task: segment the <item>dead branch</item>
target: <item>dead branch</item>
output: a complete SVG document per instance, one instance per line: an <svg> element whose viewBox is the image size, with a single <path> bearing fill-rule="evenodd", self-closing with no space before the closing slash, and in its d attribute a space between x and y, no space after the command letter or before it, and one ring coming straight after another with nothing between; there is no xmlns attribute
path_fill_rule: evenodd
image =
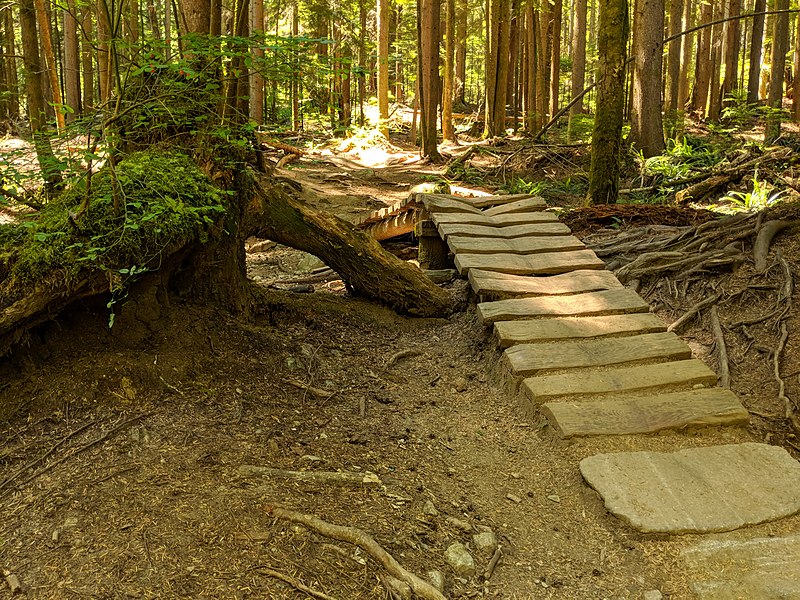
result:
<svg viewBox="0 0 800 600"><path fill-rule="evenodd" d="M484 572L484 580L488 581L492 576L502 556L502 546L498 545Z"/></svg>
<svg viewBox="0 0 800 600"><path fill-rule="evenodd" d="M290 585L294 588L308 595L321 600L336 600L335 598L324 593L313 589L305 585L297 579L273 569L265 565L258 565L251 568L272 577L280 580Z"/></svg>
<svg viewBox="0 0 800 600"><path fill-rule="evenodd" d="M329 399L337 393L321 389L304 383L298 380L290 378L287 378L283 380L290 385L299 389L306 391L316 398L321 400L325 400Z"/></svg>
<svg viewBox="0 0 800 600"><path fill-rule="evenodd" d="M268 507L268 512L276 517L300 524L323 536L356 545L366 552L384 568L391 575L399 580L408 584L416 595L424 600L446 600L445 596L433 586L404 568L370 536L365 532L357 528L335 525L322 520L314 516L300 513L278 507Z"/></svg>
<svg viewBox="0 0 800 600"><path fill-rule="evenodd" d="M719 366L719 371L720 379L719 383L721 387L730 388L730 374L728 356L722 327L719 318L718 311L716 306L712 306L709 312L712 330L714 336Z"/></svg>
<svg viewBox="0 0 800 600"><path fill-rule="evenodd" d="M242 477L253 476L258 476L289 479L298 481L330 485L351 485L378 486L382 485L381 480L373 473L314 471L294 471L254 465L240 465L237 469L237 474Z"/></svg>
<svg viewBox="0 0 800 600"><path fill-rule="evenodd" d="M767 266L767 260L771 243L774 237L782 230L795 223L791 221L779 220L772 220L762 225L759 230L753 248L753 254L756 272L763 272Z"/></svg>
<svg viewBox="0 0 800 600"><path fill-rule="evenodd" d="M271 138L267 138L260 136L259 142L264 145L298 156L305 156L305 151L299 148L279 141Z"/></svg>
<svg viewBox="0 0 800 600"><path fill-rule="evenodd" d="M288 153L281 157L276 164L276 168L280 169L286 166L286 165L299 159L301 155L290 153Z"/></svg>
<svg viewBox="0 0 800 600"><path fill-rule="evenodd" d="M689 308L681 317L668 326L667 331L677 331L685 324L689 321L702 310L709 306L716 304L721 297L721 292L713 296L708 297Z"/></svg>
<svg viewBox="0 0 800 600"><path fill-rule="evenodd" d="M385 366L386 369L389 369L401 359L422 354L421 350L414 348L410 348L397 352L390 357Z"/></svg>

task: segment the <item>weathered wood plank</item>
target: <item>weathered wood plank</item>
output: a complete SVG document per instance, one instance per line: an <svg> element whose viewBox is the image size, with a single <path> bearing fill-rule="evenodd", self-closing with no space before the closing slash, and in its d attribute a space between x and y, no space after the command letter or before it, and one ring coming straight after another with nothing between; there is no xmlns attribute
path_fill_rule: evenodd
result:
<svg viewBox="0 0 800 600"><path fill-rule="evenodd" d="M485 271L478 269L471 269L468 275L472 288L482 301L488 301L521 297L571 294L622 288L622 284L611 272L604 270L579 270L559 275L538 277L511 275L494 271Z"/></svg>
<svg viewBox="0 0 800 600"><path fill-rule="evenodd" d="M570 234L570 229L564 224L556 221L554 214L550 222L545 222L529 224L505 226L500 227L481 225L457 223L438 223L439 234L444 238L454 235L473 237L515 238L529 236L561 236ZM550 215L550 213L541 213L545 215Z"/></svg>
<svg viewBox="0 0 800 600"><path fill-rule="evenodd" d="M749 420L749 414L732 391L722 388L705 388L701 389L639 397L628 397L615 400L601 400L578 402L560 402L543 404L542 409L553 427L564 437L639 434L695 426L745 425Z"/></svg>
<svg viewBox="0 0 800 600"><path fill-rule="evenodd" d="M713 386L717 380L717 375L702 362L696 359L689 360L627 367L618 367L605 370L578 370L567 374L549 375L527 378L522 381L522 390L534 403L543 403L564 396L585 396L661 388L687 388L698 384Z"/></svg>
<svg viewBox="0 0 800 600"><path fill-rule="evenodd" d="M688 345L672 332L663 332L626 337L585 340L573 340L551 343L521 344L505 349L504 357L513 374L519 376L531 376L548 371L592 367L608 366L655 359L670 360L681 360L691 358L691 351Z"/></svg>
<svg viewBox="0 0 800 600"><path fill-rule="evenodd" d="M453 213L457 214L466 213L479 215L483 214L481 210L470 205L455 197L422 193L417 196L418 202L421 202L429 213Z"/></svg>
<svg viewBox="0 0 800 600"><path fill-rule="evenodd" d="M519 201L538 197L534 194L507 194L505 195L492 195L472 197L455 197L475 208L483 208L508 204Z"/></svg>
<svg viewBox="0 0 800 600"><path fill-rule="evenodd" d="M507 348L517 344L545 342L572 339L587 339L661 332L666 331L666 324L658 317L650 313L634 313L619 315L576 317L564 317L495 322L494 326L497 343L502 348Z"/></svg>
<svg viewBox="0 0 800 600"><path fill-rule="evenodd" d="M470 224L494 227L503 227L515 225L519 225L557 222L557 217L552 213L542 211L538 212L531 212L507 214L494 216L487 216L482 213L478 214L464 213L433 213L432 218L437 226L446 223Z"/></svg>
<svg viewBox="0 0 800 600"><path fill-rule="evenodd" d="M482 213L488 216L492 216L530 211L539 211L547 209L547 205L544 199L540 197L530 197L532 198L523 199L485 209Z"/></svg>
<svg viewBox="0 0 800 600"><path fill-rule="evenodd" d="M447 242L452 252L457 253L488 254L506 253L523 255L559 251L569 251L585 249L585 245L577 238L573 236L530 237L507 239L490 237L486 238L455 236L449 236Z"/></svg>
<svg viewBox="0 0 800 600"><path fill-rule="evenodd" d="M455 258L456 267L461 275L467 274L469 270L473 268L519 275L534 275L559 274L584 269L603 269L605 265L590 249L565 252L553 252L529 255L507 254L471 254L465 253L457 254Z"/></svg>
<svg viewBox="0 0 800 600"><path fill-rule="evenodd" d="M609 290L579 294L545 297L519 298L479 303L477 307L480 320L485 326L498 321L504 321L552 316L573 316L606 315L649 312L649 305L635 292L627 287Z"/></svg>

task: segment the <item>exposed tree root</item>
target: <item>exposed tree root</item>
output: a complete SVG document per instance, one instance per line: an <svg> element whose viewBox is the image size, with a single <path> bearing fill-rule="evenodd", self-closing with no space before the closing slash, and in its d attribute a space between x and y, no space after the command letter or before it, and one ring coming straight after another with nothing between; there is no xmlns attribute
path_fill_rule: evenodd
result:
<svg viewBox="0 0 800 600"><path fill-rule="evenodd" d="M773 220L765 223L760 227L755 241L753 247L753 254L756 271L763 272L767 267L767 262L770 246L774 237L784 229L796 223L791 221L779 220Z"/></svg>
<svg viewBox="0 0 800 600"><path fill-rule="evenodd" d="M370 536L365 532L357 528L335 525L322 520L312 515L304 514L277 507L269 507L268 512L276 517L300 524L323 536L356 545L366 552L384 568L391 576L408 585L416 595L424 600L446 600L445 596L433 586L404 568Z"/></svg>
<svg viewBox="0 0 800 600"><path fill-rule="evenodd" d="M715 344L718 362L718 366L720 378L719 385L725 388L730 388L730 372L728 356L723 331L716 306L712 306L709 312L712 331L715 340Z"/></svg>
<svg viewBox="0 0 800 600"><path fill-rule="evenodd" d="M297 579L265 565L257 565L252 569L274 578L279 579L301 592L318 599L323 600L336 600L335 598L324 593L313 589L304 584Z"/></svg>

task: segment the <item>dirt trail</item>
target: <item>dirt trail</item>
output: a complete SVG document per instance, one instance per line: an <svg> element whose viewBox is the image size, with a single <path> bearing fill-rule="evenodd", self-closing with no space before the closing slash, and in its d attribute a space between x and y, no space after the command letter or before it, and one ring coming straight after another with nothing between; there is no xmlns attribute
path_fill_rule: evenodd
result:
<svg viewBox="0 0 800 600"><path fill-rule="evenodd" d="M540 417L528 422L494 378L495 352L471 308L446 320L408 319L358 299L346 297L340 283L316 283L314 295L276 292L271 312L246 324L210 309L174 304L152 328L125 336L103 329L102 307L86 306L47 328L11 362L0 365L0 397L7 412L17 411L0 431L0 568L16 574L29 598L307 598L263 569L273 568L337 599L385 598L378 566L352 547L270 518L267 507L278 505L367 531L406 567L421 576L433 568L446 574L448 597L547 598L568 599L637 598L654 589L669 598L691 598L679 551L704 536L641 535L607 514L598 496L580 479L578 460L597 452L670 448L722 444L763 438L768 429L693 431L642 437L561 441ZM358 171L310 157L293 170L293 177L313 184L321 205L347 217L395 200L425 176L408 166ZM503 549L502 559L490 580L455 577L443 554L454 540L471 546L478 525L491 527ZM243 463L298 470L373 472L383 481L380 487L347 487L236 475ZM278 247L251 256L251 276L264 283L301 277L315 262L295 251ZM753 537L784 533L800 527L800 516L746 530ZM699 357L712 364L704 332L691 330L686 335ZM465 282L452 283L454 293L467 297ZM490 558L474 551L479 573ZM316 396L303 385L333 392L331 397ZM402 350L415 351L386 367L392 357ZM745 379L736 385L755 388L758 383ZM113 430L134 415L141 419ZM88 446L109 430L107 440Z"/></svg>

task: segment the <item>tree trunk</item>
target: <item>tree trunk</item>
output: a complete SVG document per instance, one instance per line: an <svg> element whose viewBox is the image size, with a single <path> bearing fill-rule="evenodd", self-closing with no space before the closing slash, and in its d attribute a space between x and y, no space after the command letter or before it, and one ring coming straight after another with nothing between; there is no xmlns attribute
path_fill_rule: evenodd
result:
<svg viewBox="0 0 800 600"><path fill-rule="evenodd" d="M723 100L739 86L738 81L738 68L740 49L740 31L739 20L733 20L726 23L724 27L724 48L723 55L724 59L725 71L722 87ZM738 16L741 11L741 0L729 0L727 17L731 17Z"/></svg>
<svg viewBox="0 0 800 600"><path fill-rule="evenodd" d="M769 91L767 102L768 106L772 109L768 115L765 127L765 143L772 143L780 137L782 118L780 112L782 108L786 57L789 47L789 15L786 13L776 14L774 20L773 43ZM776 0L775 6L777 10L789 10L789 0Z"/></svg>
<svg viewBox="0 0 800 600"><path fill-rule="evenodd" d="M377 60L378 64L377 75L379 122L379 130L384 137L389 138L389 132L388 126L389 106L388 94L389 86L389 0L377 0L376 27L378 38Z"/></svg>
<svg viewBox="0 0 800 600"><path fill-rule="evenodd" d="M26 0L20 4L20 25L22 44L23 60L26 74L25 83L27 102L27 111L38 162L41 170L47 191L51 194L58 188L61 182L61 177L54 154L50 145L50 137L46 130L46 107L44 98L42 76L43 71L40 61L40 48L37 31L37 20L36 11L33 0Z"/></svg>
<svg viewBox="0 0 800 600"><path fill-rule="evenodd" d="M249 110L251 119L258 125L264 125L264 78L261 72L264 53L263 49L257 44L251 51L255 59L253 68L250 75L250 88L249 92L250 104ZM264 5L263 0L252 0L251 9L251 32L254 37L263 43L264 39Z"/></svg>
<svg viewBox="0 0 800 600"><path fill-rule="evenodd" d="M751 43L749 57L748 82L747 93L747 102L753 104L759 101L760 78L763 49L763 41L765 21L765 15L761 14L757 14L752 18ZM754 12L759 13L766 10L766 0L755 0Z"/></svg>
<svg viewBox="0 0 800 600"><path fill-rule="evenodd" d="M453 121L454 71L455 43L455 0L446 0L445 39L445 53L442 96L442 126L443 140L451 142L457 142Z"/></svg>
<svg viewBox="0 0 800 600"><path fill-rule="evenodd" d="M5 78L8 88L7 104L8 108L8 116L11 118L19 118L20 110L19 102L20 98L20 93L17 69L17 52L14 31L13 7L9 5L6 9L0 12L0 24L4 23L4 31L5 35L4 40L0 40L0 43L5 43L5 50L6 58L3 62L2 68L5 68Z"/></svg>
<svg viewBox="0 0 800 600"><path fill-rule="evenodd" d="M800 122L800 13L796 15L795 36L795 48L793 54L793 68L792 91L792 113L794 122Z"/></svg>
<svg viewBox="0 0 800 600"><path fill-rule="evenodd" d="M94 107L95 101L95 72L93 58L93 31L91 10L89 6L83 6L80 8L81 14L82 29L81 46L81 66L83 74L82 83L82 106L85 113L88 113Z"/></svg>
<svg viewBox="0 0 800 600"><path fill-rule="evenodd" d="M573 7L573 22L571 46L572 57L571 80L571 99L575 98L582 93L585 87L586 53L587 0L575 0ZM570 118L568 130L571 134L570 138L574 135L573 128L573 119L583 113L583 98L570 107L569 114Z"/></svg>
<svg viewBox="0 0 800 600"><path fill-rule="evenodd" d="M538 14L537 57L537 109L539 121L539 127L543 126L548 119L550 86L549 81L551 52L550 47L549 24L551 19L550 6L550 0L543 0L541 3L541 8Z"/></svg>
<svg viewBox="0 0 800 600"><path fill-rule="evenodd" d="M699 31L695 75L695 85L692 97L692 109L702 115L706 115L711 75L711 27L705 27ZM707 24L713 20L713 6L709 0L701 0L700 24Z"/></svg>
<svg viewBox="0 0 800 600"><path fill-rule="evenodd" d="M36 12L39 29L41 36L41 49L45 62L51 90L57 125L59 132L63 131L65 127L65 119L62 99L51 35L49 18L45 9L44 0L35 0Z"/></svg>
<svg viewBox="0 0 800 600"><path fill-rule="evenodd" d="M589 203L594 204L615 203L618 198L622 125L623 118L626 53L626 47L628 36L628 13L626 0L599 0L598 52L599 50L597 105L593 132L589 195Z"/></svg>
<svg viewBox="0 0 800 600"><path fill-rule="evenodd" d="M394 53L396 58L395 65L395 101L399 103L405 103L404 87L405 83L403 53L400 41L400 36L396 26L393 39ZM403 5L398 5L395 15L396 23L402 23Z"/></svg>
<svg viewBox="0 0 800 600"><path fill-rule="evenodd" d="M438 100L439 96L438 81L440 9L440 0L418 0L419 17L418 22L419 48L420 112L421 156L433 162L438 162L442 160L437 147L437 132Z"/></svg>
<svg viewBox="0 0 800 600"><path fill-rule="evenodd" d="M362 128L365 124L364 105L366 94L366 75L367 53L366 44L367 22L367 11L363 0L359 0L359 22L358 55L357 89L359 108L359 114L358 123Z"/></svg>
<svg viewBox="0 0 800 600"><path fill-rule="evenodd" d="M300 105L299 96L300 92L299 75L299 67L297 64L298 58L296 49L294 49L292 59L295 64L291 77L290 87L291 103L292 125L294 131L299 131L302 127L302 116L300 112ZM298 0L292 0L291 9L291 32L292 38L297 38L299 31Z"/></svg>
<svg viewBox="0 0 800 600"><path fill-rule="evenodd" d="M690 99L690 93L689 74L691 69L693 44L694 34L688 34L681 37L681 59L678 98L678 110L684 110ZM690 29L693 25L693 0L684 0L683 24L682 27L684 31Z"/></svg>
<svg viewBox="0 0 800 600"><path fill-rule="evenodd" d="M707 117L709 121L716 122L719 120L722 102L722 90L720 80L722 61L723 31L724 27L722 23L718 23L712 27L711 58L711 64L708 108ZM724 3L715 5L714 10L714 20L724 19L725 11Z"/></svg>
<svg viewBox="0 0 800 600"><path fill-rule="evenodd" d="M562 6L562 0L555 0L552 13L551 30L550 40L551 44L550 71L550 82L549 109L551 117L557 113L559 108L560 76L561 40Z"/></svg>
<svg viewBox="0 0 800 600"><path fill-rule="evenodd" d="M66 105L69 109L64 117L67 122L73 121L76 115L82 114L80 95L80 78L78 28L76 6L74 0L69 0L67 9L63 11L64 21L64 67L63 72L64 76L65 100Z"/></svg>
<svg viewBox="0 0 800 600"><path fill-rule="evenodd" d="M525 58L524 65L526 69L525 82L526 80L525 93L525 129L529 134L533 134L538 131L537 106L536 100L537 82L537 72L536 31L537 25L533 6L530 3L525 9Z"/></svg>
<svg viewBox="0 0 800 600"><path fill-rule="evenodd" d="M669 115L670 119L674 121L679 105L679 97L681 58L681 44L680 40L675 40L668 45L668 59L665 100L665 112ZM679 33L682 29L683 0L669 0L669 36Z"/></svg>
<svg viewBox="0 0 800 600"><path fill-rule="evenodd" d="M484 137L489 138L505 134L507 81L509 73L509 67L508 60L510 48L510 0L489 0L489 49L487 53L486 72L486 104Z"/></svg>
<svg viewBox="0 0 800 600"><path fill-rule="evenodd" d="M634 37L633 90L633 100L631 118L631 138L635 146L642 151L645 157L651 157L662 153L665 147L663 130L661 93L663 88L661 80L662 72L663 37L664 23L664 0L637 0L634 24L638 34Z"/></svg>
<svg viewBox="0 0 800 600"><path fill-rule="evenodd" d="M468 13L467 0L456 0L455 63L454 104L458 110L463 110L466 104L466 89L467 23Z"/></svg>

